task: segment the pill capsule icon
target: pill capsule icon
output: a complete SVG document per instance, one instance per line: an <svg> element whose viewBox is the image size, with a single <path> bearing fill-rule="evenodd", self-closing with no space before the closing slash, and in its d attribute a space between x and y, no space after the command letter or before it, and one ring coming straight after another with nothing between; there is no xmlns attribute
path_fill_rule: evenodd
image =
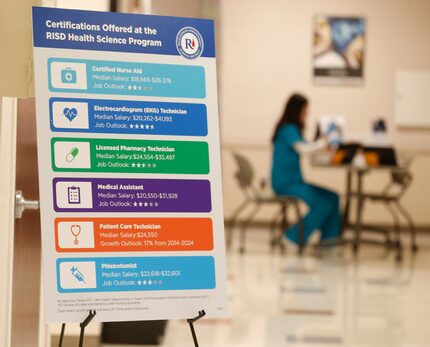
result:
<svg viewBox="0 0 430 347"><path fill-rule="evenodd" d="M78 155L79 151L77 147L73 147L67 155L66 157L66 161L68 162L72 162L77 155Z"/></svg>

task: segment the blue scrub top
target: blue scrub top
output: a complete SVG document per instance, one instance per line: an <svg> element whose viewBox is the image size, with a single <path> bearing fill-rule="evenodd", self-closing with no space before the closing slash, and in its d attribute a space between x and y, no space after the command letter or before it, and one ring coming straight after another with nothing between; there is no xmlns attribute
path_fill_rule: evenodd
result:
<svg viewBox="0 0 430 347"><path fill-rule="evenodd" d="M295 150L293 146L296 142L304 141L299 129L298 125L288 124L280 128L276 137L274 144L272 167L272 186L274 191L279 195L286 195L289 187L296 183L302 183L303 181L300 164L300 156Z"/></svg>

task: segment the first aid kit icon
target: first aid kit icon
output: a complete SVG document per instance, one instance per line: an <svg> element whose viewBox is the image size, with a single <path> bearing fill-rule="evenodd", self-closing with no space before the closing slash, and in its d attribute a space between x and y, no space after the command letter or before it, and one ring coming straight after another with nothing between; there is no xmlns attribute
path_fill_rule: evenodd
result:
<svg viewBox="0 0 430 347"><path fill-rule="evenodd" d="M61 81L62 83L73 84L77 82L77 75L76 70L73 69L69 67L67 67L61 70Z"/></svg>

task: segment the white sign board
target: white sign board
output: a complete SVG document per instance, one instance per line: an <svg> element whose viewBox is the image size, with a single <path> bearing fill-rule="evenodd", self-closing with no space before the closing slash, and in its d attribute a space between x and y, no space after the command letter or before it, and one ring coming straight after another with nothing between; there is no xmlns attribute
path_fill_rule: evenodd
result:
<svg viewBox="0 0 430 347"><path fill-rule="evenodd" d="M213 21L207 20L43 8L34 7L33 24L38 146L42 228L43 262L46 321L51 322L81 322L91 308L97 310L96 321L179 319L193 317L202 309L212 318L226 314L226 284L215 57Z"/></svg>

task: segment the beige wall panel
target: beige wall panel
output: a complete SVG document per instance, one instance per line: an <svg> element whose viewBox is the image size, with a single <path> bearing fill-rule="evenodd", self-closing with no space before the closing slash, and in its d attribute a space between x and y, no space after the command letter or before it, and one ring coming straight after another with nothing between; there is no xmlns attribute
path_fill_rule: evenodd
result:
<svg viewBox="0 0 430 347"><path fill-rule="evenodd" d="M33 94L32 69L32 45L31 22L31 7L35 4L35 0L21 0L17 1L1 0L0 5L0 96L9 96L26 97Z"/></svg>

